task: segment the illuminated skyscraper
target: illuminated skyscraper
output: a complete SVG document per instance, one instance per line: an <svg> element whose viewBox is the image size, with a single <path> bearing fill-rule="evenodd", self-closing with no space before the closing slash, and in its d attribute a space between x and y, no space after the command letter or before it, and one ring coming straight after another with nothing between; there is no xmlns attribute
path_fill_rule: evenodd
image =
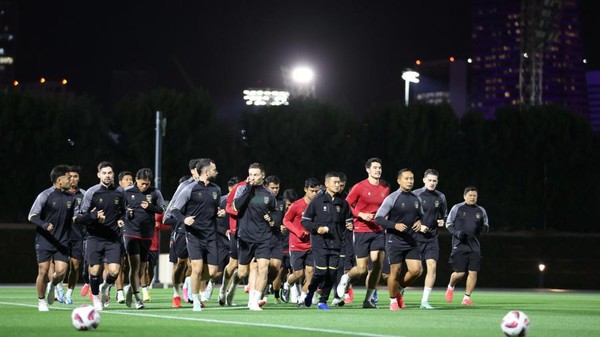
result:
<svg viewBox="0 0 600 337"><path fill-rule="evenodd" d="M473 9L474 17L474 24L472 36L473 59L472 68L472 93L471 108L485 113L489 118L497 108L508 105L532 105L555 104L562 105L574 111L588 115L585 74L577 0L475 0Z"/></svg>
<svg viewBox="0 0 600 337"><path fill-rule="evenodd" d="M6 85L13 82L14 78L15 46L16 16L17 16L15 3L11 1L0 1L0 85Z"/></svg>

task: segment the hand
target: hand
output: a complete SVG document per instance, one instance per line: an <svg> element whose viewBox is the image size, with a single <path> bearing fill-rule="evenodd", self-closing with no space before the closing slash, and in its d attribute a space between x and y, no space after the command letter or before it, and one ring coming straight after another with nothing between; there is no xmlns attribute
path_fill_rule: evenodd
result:
<svg viewBox="0 0 600 337"><path fill-rule="evenodd" d="M148 201L145 200L141 202L140 205L143 209L147 209L147 208L149 205Z"/></svg>
<svg viewBox="0 0 600 337"><path fill-rule="evenodd" d="M226 213L224 209L218 208L217 212L217 216L220 217L225 217Z"/></svg>
<svg viewBox="0 0 600 337"><path fill-rule="evenodd" d="M365 221L372 221L374 218L374 214L368 213L359 212L358 216Z"/></svg>
<svg viewBox="0 0 600 337"><path fill-rule="evenodd" d="M47 227L47 231L50 232L54 229L54 225L51 223L49 223Z"/></svg>
<svg viewBox="0 0 600 337"><path fill-rule="evenodd" d="M437 221L437 225L440 227L444 227L444 220L442 219L438 219Z"/></svg>
<svg viewBox="0 0 600 337"><path fill-rule="evenodd" d="M283 225L281 225L280 228L280 232L282 233L286 233L288 231L287 227L286 227Z"/></svg>
<svg viewBox="0 0 600 337"><path fill-rule="evenodd" d="M101 210L97 212L97 219L99 223L104 223L105 219L104 211L102 210Z"/></svg>
<svg viewBox="0 0 600 337"><path fill-rule="evenodd" d="M325 234L329 232L329 228L325 226L320 226L322 227L318 227L317 232L317 233L323 235L321 234Z"/></svg>
<svg viewBox="0 0 600 337"><path fill-rule="evenodd" d="M310 233L309 233L305 231L305 232L302 233L300 237L300 239L304 241L305 240L309 238L310 237Z"/></svg>
<svg viewBox="0 0 600 337"><path fill-rule="evenodd" d="M420 220L416 221L412 226L412 230L417 232L421 230L421 228L422 224Z"/></svg>
<svg viewBox="0 0 600 337"><path fill-rule="evenodd" d="M394 227L394 229L400 232L404 232L408 227L405 224L401 223L396 223Z"/></svg>
<svg viewBox="0 0 600 337"><path fill-rule="evenodd" d="M419 229L419 232L424 233L425 233L429 232L429 228L427 226L423 225L421 225Z"/></svg>
<svg viewBox="0 0 600 337"><path fill-rule="evenodd" d="M194 222L194 220L196 216L189 216L184 219L184 224L188 226L192 226Z"/></svg>
<svg viewBox="0 0 600 337"><path fill-rule="evenodd" d="M120 228L124 227L125 223L123 220L117 220L117 224L119 228Z"/></svg>
<svg viewBox="0 0 600 337"><path fill-rule="evenodd" d="M265 214L263 218L268 222L270 226L274 226L275 223L273 219L272 219L268 213L266 214Z"/></svg>

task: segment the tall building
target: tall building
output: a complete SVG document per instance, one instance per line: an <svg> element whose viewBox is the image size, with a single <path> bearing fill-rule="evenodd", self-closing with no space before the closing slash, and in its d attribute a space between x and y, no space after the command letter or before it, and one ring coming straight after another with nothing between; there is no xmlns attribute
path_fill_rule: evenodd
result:
<svg viewBox="0 0 600 337"><path fill-rule="evenodd" d="M577 0L474 0L474 24L472 36L472 86L471 109L482 111L490 118L497 108L508 105L533 105L556 104L561 105L587 116L588 112L583 52L580 31Z"/></svg>
<svg viewBox="0 0 600 337"><path fill-rule="evenodd" d="M12 1L0 1L0 86L5 86L14 80L14 69L16 49L16 35L15 37L17 17L16 4Z"/></svg>
<svg viewBox="0 0 600 337"><path fill-rule="evenodd" d="M586 73L588 90L589 112L589 118L591 126L594 132L600 132L600 71L591 71Z"/></svg>
<svg viewBox="0 0 600 337"><path fill-rule="evenodd" d="M468 109L467 102L468 94L468 65L466 60L452 58L441 60L428 60L418 61L415 69L419 74L419 83L412 86L411 90L415 92L416 99L420 101L432 104L449 103L457 117L462 117Z"/></svg>

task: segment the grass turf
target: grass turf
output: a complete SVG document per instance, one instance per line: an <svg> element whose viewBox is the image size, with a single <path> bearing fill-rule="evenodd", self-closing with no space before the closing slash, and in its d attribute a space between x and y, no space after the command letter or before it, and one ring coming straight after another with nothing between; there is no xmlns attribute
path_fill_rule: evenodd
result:
<svg viewBox="0 0 600 337"><path fill-rule="evenodd" d="M35 287L31 286L23 287L0 286L0 336L42 336L46 337L79 336L86 333L96 336L109 336L130 335L138 337L151 336L180 336L199 335L203 337L214 336L247 336L251 337L308 336L314 337L341 336L385 337L392 336L418 337L425 336L447 337L484 336L503 336L499 326L502 316L510 310L516 309L524 311L532 321L529 336L600 336L600 292L545 292L476 290L473 295L474 307L460 306L461 290L457 288L454 303L444 302L444 289L434 289L430 303L436 308L432 310L419 309L421 289L411 288L405 294L406 308L398 313L388 310L389 301L384 288L379 289L379 309L362 309L363 290L355 290L355 303L326 312L312 308L298 308L291 304L275 304L271 295L268 303L262 312L251 312L242 305L235 307L220 307L216 301L218 288L202 312L191 312L191 304L184 304L182 309L171 309L172 289L151 289L152 301L146 304L146 310L137 310L115 302L113 290L110 307L101 312L101 323L96 331L80 332L73 329L70 320L70 312L74 306L56 303L50 306L50 312L38 312ZM236 295L236 303L245 304L248 295L239 290ZM88 300L79 296L79 286L75 293L75 305L88 304Z"/></svg>

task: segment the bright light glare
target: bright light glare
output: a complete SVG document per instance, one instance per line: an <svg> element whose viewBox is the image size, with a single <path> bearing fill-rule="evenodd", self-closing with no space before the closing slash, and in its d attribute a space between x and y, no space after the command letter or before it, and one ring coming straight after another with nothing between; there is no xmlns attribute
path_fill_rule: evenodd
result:
<svg viewBox="0 0 600 337"><path fill-rule="evenodd" d="M288 105L289 92L285 91L273 90L248 89L243 91L244 96L243 97L247 105L263 106L268 105L276 106L281 105Z"/></svg>
<svg viewBox="0 0 600 337"><path fill-rule="evenodd" d="M540 272L543 272L544 271L546 267L545 264L539 264L539 265L538 267Z"/></svg>
<svg viewBox="0 0 600 337"><path fill-rule="evenodd" d="M418 78L420 74L418 72L414 71L406 71L402 73L402 79L408 82L415 83L419 83L419 79Z"/></svg>
<svg viewBox="0 0 600 337"><path fill-rule="evenodd" d="M296 67L292 72L292 79L296 82L303 83L307 83L311 82L314 78L314 74L313 70L307 67Z"/></svg>

